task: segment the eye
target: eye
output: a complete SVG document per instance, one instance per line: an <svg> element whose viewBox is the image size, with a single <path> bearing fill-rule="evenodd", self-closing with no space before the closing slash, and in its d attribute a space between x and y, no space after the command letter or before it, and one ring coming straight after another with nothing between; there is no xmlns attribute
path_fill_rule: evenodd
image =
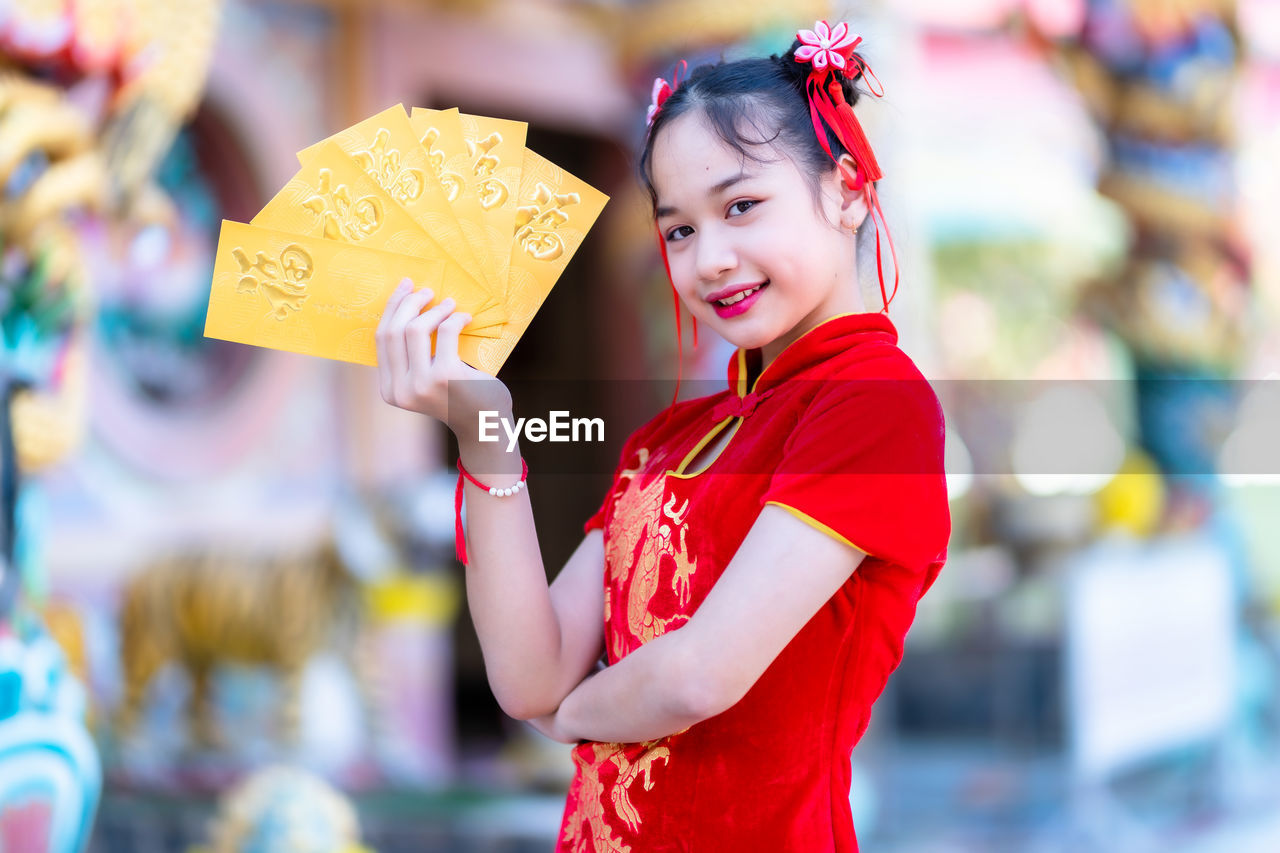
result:
<svg viewBox="0 0 1280 853"><path fill-rule="evenodd" d="M734 201L729 207L730 215L741 215L747 212L759 203L758 201L749 199Z"/></svg>
<svg viewBox="0 0 1280 853"><path fill-rule="evenodd" d="M671 243L680 241L692 234L693 229L689 226L681 225L683 226L677 226L669 230L665 235L667 242Z"/></svg>

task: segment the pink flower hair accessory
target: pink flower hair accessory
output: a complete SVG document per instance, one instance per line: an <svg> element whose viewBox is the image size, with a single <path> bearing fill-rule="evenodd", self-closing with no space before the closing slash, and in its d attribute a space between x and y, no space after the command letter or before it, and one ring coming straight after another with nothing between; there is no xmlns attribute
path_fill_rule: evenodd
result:
<svg viewBox="0 0 1280 853"><path fill-rule="evenodd" d="M810 62L816 71L822 71L830 67L846 72L850 62L850 55L862 40L860 36L853 34L845 22L840 22L832 29L825 20L816 22L813 30L801 29L796 35L803 45L796 49L794 56L797 62Z"/></svg>
<svg viewBox="0 0 1280 853"><path fill-rule="evenodd" d="M652 86L651 102L646 115L646 126L651 127L659 114L663 105L670 96L679 87L681 74L687 70L687 63L683 60L676 64L671 83L662 77L655 78Z"/></svg>
<svg viewBox="0 0 1280 853"><path fill-rule="evenodd" d="M662 106L673 90L670 83L664 77L657 77L654 81L650 105L647 110L646 125L651 126Z"/></svg>

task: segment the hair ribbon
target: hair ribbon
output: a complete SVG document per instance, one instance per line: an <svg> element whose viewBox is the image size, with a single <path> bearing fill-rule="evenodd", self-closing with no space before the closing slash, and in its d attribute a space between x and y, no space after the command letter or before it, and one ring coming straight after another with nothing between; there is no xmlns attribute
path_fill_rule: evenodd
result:
<svg viewBox="0 0 1280 853"><path fill-rule="evenodd" d="M667 278L671 284L677 337L677 353L678 365L676 383L672 401L673 405L677 401L682 380L683 346L682 323L679 294L676 290L670 268L665 237L658 228L656 234L659 248ZM660 76L655 78L652 89L651 102L646 115L647 128L651 128L666 101L680 86L682 74L687 72L687 62L681 59L674 68L671 82ZM698 337L696 317L691 317L694 349L698 344Z"/></svg>
<svg viewBox="0 0 1280 853"><path fill-rule="evenodd" d="M805 85L811 118L818 141L830 158L839 166L838 159L830 147L824 126L831 129L857 165L857 176L852 178L842 169L846 184L852 189L864 191L872 219L876 226L876 259L881 293L885 312L896 293L899 281L898 260L875 186L883 173L860 123L844 95L841 76L848 76L851 68L876 84L868 88L874 97L883 97L883 86L862 58L853 53L863 38L852 33L844 21L831 28L826 21L817 21L813 30L800 29L796 36L802 44L794 52L795 61L813 66ZM882 229L886 235L893 260L894 278L892 293L886 292L880 238Z"/></svg>

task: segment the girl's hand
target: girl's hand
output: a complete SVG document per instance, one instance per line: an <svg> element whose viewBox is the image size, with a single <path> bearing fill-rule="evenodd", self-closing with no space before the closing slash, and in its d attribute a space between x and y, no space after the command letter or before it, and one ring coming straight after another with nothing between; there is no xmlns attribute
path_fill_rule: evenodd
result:
<svg viewBox="0 0 1280 853"><path fill-rule="evenodd" d="M380 389L383 400L398 407L428 415L443 422L463 440L469 437L458 430L475 430L480 410L511 411L511 397L507 388L498 380L462 362L458 354L459 334L472 318L467 314L454 311L456 304L450 296L426 311L421 310L435 297L430 287L414 291L412 281L406 278L389 298L375 335ZM432 353L431 334L436 334L434 357Z"/></svg>

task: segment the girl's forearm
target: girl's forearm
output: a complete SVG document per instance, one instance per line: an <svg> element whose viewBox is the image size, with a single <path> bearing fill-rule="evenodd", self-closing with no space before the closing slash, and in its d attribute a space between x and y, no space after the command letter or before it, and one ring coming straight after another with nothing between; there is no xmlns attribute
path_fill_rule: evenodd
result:
<svg viewBox="0 0 1280 853"><path fill-rule="evenodd" d="M615 664L588 677L566 697L555 715L554 728L563 739L611 742L640 742L675 734L720 712L712 697L702 695L692 663L674 632L654 639Z"/></svg>
<svg viewBox="0 0 1280 853"><path fill-rule="evenodd" d="M561 634L556 612L553 608L526 487L513 496L495 497L467 481L465 485L467 566L465 574L468 605L480 643L491 688L503 711L519 719L542 715L555 708L571 686L561 673ZM518 449L506 452L506 442L488 443L460 440L460 456L468 472L487 485L507 487L520 480L522 459Z"/></svg>

